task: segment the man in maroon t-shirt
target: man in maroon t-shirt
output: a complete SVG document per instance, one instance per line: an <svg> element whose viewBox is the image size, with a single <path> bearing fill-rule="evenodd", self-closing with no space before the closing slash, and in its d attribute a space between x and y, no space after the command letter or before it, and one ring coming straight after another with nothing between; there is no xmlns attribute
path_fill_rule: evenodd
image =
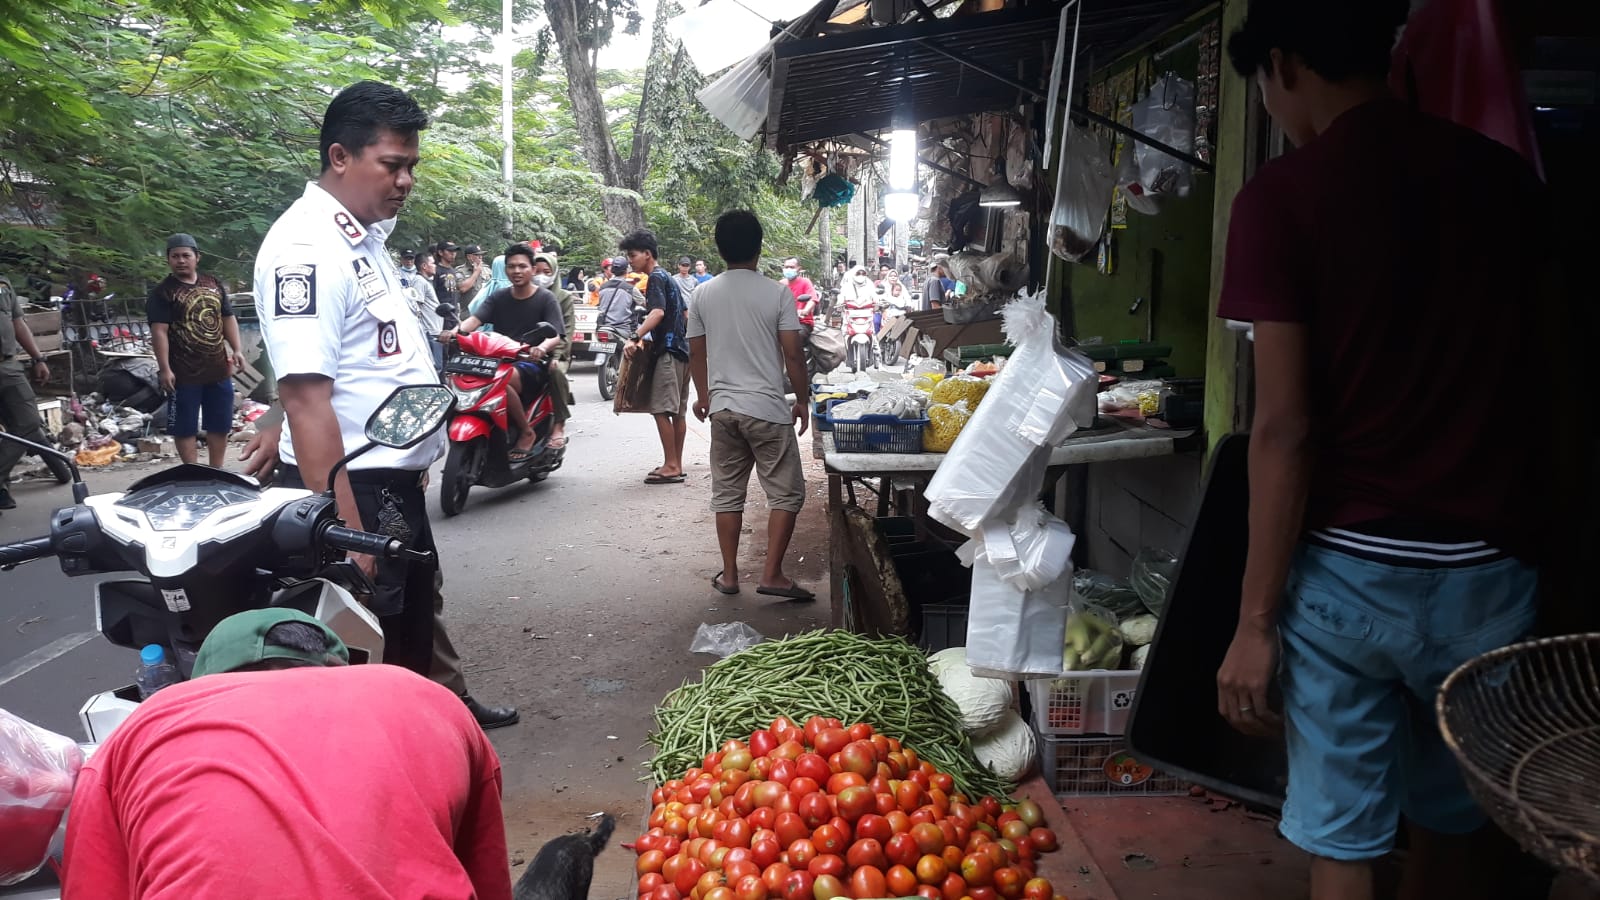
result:
<svg viewBox="0 0 1600 900"><path fill-rule="evenodd" d="M1445 675L1465 660L1524 636L1533 624L1536 575L1526 556L1534 522L1523 477L1536 465L1529 441L1505 427L1504 414L1518 405L1518 370L1532 315L1524 298L1533 261L1486 245L1485 237L1542 220L1543 189L1518 154L1469 130L1415 113L1391 97L1385 82L1394 35L1407 14L1406 0L1349 3L1253 0L1246 23L1228 45L1237 72L1259 78L1266 107L1297 148L1264 166L1233 201L1219 315L1255 323L1256 399L1250 449L1250 528L1238 630L1218 676L1218 712L1243 732L1265 734L1284 729L1290 766L1282 833L1312 855L1313 900L1372 897L1371 860L1390 852L1401 813L1412 827L1407 877L1429 897L1473 896L1477 881L1465 836L1485 824L1433 722L1433 700ZM1283 698L1281 723L1268 698L1275 676Z"/></svg>

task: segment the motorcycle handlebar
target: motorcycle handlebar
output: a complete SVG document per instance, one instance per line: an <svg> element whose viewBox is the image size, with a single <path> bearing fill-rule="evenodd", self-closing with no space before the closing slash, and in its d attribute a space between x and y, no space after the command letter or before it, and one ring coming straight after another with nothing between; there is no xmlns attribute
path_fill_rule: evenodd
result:
<svg viewBox="0 0 1600 900"><path fill-rule="evenodd" d="M51 538L46 536L4 545L0 545L0 567L8 567L54 555Z"/></svg>
<svg viewBox="0 0 1600 900"><path fill-rule="evenodd" d="M417 551L406 548L402 541L398 539L330 524L322 534L322 541L328 546L351 552L392 559L403 558L419 561L430 561L433 554L425 551Z"/></svg>

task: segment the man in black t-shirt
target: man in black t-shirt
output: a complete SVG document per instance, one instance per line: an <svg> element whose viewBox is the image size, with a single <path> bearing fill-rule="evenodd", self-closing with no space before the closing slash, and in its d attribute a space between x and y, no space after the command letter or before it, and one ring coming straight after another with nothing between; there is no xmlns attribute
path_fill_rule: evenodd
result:
<svg viewBox="0 0 1600 900"><path fill-rule="evenodd" d="M239 329L224 284L216 277L198 272L198 247L193 236L179 233L168 238L166 255L171 274L152 289L147 298L147 313L162 389L170 396L167 431L173 437L182 462L193 464L198 460L197 435L202 423L205 431L209 465L220 469L224 463L227 438L232 429L234 396L231 374L244 366Z"/></svg>
<svg viewBox="0 0 1600 900"><path fill-rule="evenodd" d="M534 251L527 244L516 244L506 249L504 256L505 273L512 286L498 290L488 296L478 314L469 315L455 331L464 333L474 331L483 324L492 324L497 332L519 340L543 322L554 326L561 335L533 346L531 354L538 364L517 362L511 377L507 403L509 417L519 435L511 454L512 461L519 462L528 455L537 438L529 425L523 387L550 383L544 366L554 365L553 351L563 343L564 323L559 304L552 292L533 284ZM554 424L548 445L553 451L566 445L565 424L570 415L564 390L551 390Z"/></svg>
<svg viewBox="0 0 1600 900"><path fill-rule="evenodd" d="M647 353L652 365L649 394L642 411L654 415L663 451L664 463L646 475L645 484L677 484L686 481L681 459L686 438L690 354L686 334L687 319L683 299L676 284L657 261L658 244L653 232L641 229L628 234L618 243L634 272L649 275L645 291L647 314L636 330L634 337L624 348L625 357L632 358L641 352Z"/></svg>
<svg viewBox="0 0 1600 900"><path fill-rule="evenodd" d="M461 290L461 274L453 267L459 246L451 241L443 241L437 247L435 255L434 289L440 304L450 306L454 312L444 317L448 321L459 319Z"/></svg>

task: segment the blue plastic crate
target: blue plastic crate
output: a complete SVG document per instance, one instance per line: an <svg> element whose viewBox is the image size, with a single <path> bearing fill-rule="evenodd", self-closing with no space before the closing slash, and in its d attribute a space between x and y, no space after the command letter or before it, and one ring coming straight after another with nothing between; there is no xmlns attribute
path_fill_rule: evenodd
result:
<svg viewBox="0 0 1600 900"><path fill-rule="evenodd" d="M923 430L929 422L928 418L904 419L889 415L869 415L854 419L838 419L832 416L833 405L846 401L834 400L829 402L828 419L832 426L835 451L847 453L922 453Z"/></svg>

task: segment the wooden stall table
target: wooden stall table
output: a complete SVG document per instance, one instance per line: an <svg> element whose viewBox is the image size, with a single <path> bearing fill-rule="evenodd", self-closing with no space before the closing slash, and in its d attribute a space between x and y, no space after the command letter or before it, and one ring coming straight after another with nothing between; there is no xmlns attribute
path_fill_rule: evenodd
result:
<svg viewBox="0 0 1600 900"><path fill-rule="evenodd" d="M830 592L835 599L830 622L836 627L846 626L843 598L850 597L859 602L875 603L877 592L846 585L846 571L851 555L852 536L844 514L847 505L856 505L856 490L860 488L876 495L878 518L894 513L923 521L927 513L924 490L948 454L843 453L835 450L832 432L818 431L813 438L813 457L823 460L827 476L830 531ZM1177 430L1102 418L1103 427L1077 432L1052 451L1041 493L1051 489L1063 474L1072 466L1175 455L1195 435L1195 430ZM889 617L872 616L878 622Z"/></svg>

